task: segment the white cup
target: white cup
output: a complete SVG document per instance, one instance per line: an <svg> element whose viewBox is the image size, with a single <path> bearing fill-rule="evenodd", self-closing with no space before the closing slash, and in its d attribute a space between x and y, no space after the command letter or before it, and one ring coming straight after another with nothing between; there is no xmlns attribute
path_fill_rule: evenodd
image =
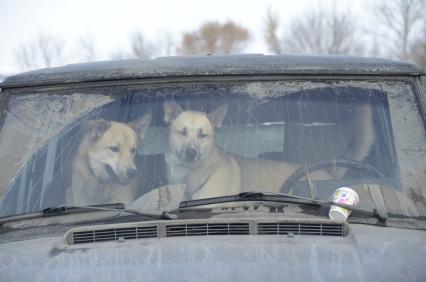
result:
<svg viewBox="0 0 426 282"><path fill-rule="evenodd" d="M359 198L357 194L353 189L346 187L341 187L334 192L333 197L333 202L348 205L354 205L358 204L359 200ZM336 206L332 205L329 212L329 217L334 220L345 221L346 221L349 216L351 212L350 210L346 209Z"/></svg>

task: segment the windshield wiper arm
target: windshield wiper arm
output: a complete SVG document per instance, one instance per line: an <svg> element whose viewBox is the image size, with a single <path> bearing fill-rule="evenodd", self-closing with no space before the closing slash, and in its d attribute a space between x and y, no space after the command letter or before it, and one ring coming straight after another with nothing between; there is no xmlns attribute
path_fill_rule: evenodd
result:
<svg viewBox="0 0 426 282"><path fill-rule="evenodd" d="M350 210L358 215L360 215L377 218L381 224L385 224L388 218L387 214L384 214L375 209L371 211L354 207L355 206L331 202L296 196L287 194L270 192L262 193L264 192L245 192L227 196L216 197L201 199L185 201L180 202L179 208L185 208L215 204L234 202L257 201L291 203L317 206L322 207L328 207L332 205L338 206Z"/></svg>
<svg viewBox="0 0 426 282"><path fill-rule="evenodd" d="M146 213L137 211L136 210L126 209L124 203L114 203L112 204L92 205L88 206L66 205L60 205L52 207L47 208L39 212L20 214L2 217L0 219L0 226L6 223L13 222L23 220L63 215L79 213L87 212L104 211L111 211L115 212L132 214L142 216L147 218L154 219L165 220L176 219L176 215L165 212L161 214Z"/></svg>
<svg viewBox="0 0 426 282"><path fill-rule="evenodd" d="M59 205L43 209L41 212L43 216L52 216L64 214L75 213L84 212L93 210L94 211L100 210L105 211L114 211L118 210L122 211L125 210L125 205L121 203L115 203L111 204L92 205L88 206L68 205Z"/></svg>
<svg viewBox="0 0 426 282"><path fill-rule="evenodd" d="M58 215L76 213L90 211L110 211L127 213L131 214L138 215L154 219L176 219L173 215L163 212L162 214L146 213L135 210L130 209L126 209L124 203L115 203L111 204L91 205L87 206L67 205L61 205L47 208L42 211L43 216L54 216Z"/></svg>

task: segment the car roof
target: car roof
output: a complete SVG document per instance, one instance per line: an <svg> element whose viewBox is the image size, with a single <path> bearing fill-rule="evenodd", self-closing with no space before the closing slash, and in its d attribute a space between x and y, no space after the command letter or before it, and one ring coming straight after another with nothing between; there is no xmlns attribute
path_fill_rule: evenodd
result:
<svg viewBox="0 0 426 282"><path fill-rule="evenodd" d="M425 75L424 70L417 68L414 64L398 61L384 59L339 55L278 55L245 54L241 55L209 55L161 57L149 60L140 60L136 59L74 64L58 67L40 69L8 77L4 81L0 86L2 88L38 85L45 85L69 83L152 78L181 77L195 77L233 75L362 75L411 76Z"/></svg>

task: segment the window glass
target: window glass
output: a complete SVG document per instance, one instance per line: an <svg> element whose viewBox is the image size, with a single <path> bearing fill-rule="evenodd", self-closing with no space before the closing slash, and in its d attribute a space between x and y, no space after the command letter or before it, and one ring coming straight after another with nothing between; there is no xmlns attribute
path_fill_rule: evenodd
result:
<svg viewBox="0 0 426 282"><path fill-rule="evenodd" d="M187 83L164 86L122 86L95 89L76 93L65 91L46 94L11 96L0 135L0 214L5 215L35 211L52 206L64 204L84 205L120 202L151 210L163 207L173 207L181 200L227 195L245 191L282 192L328 200L335 189L345 186L353 187L360 184L376 185L383 188L385 193L410 193L422 198L425 169L425 134L410 84L399 82L326 81L258 81L254 82Z"/></svg>

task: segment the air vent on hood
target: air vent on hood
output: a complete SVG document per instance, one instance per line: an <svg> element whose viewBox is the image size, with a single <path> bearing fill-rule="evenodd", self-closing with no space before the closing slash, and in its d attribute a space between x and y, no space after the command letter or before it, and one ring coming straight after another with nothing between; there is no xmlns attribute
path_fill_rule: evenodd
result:
<svg viewBox="0 0 426 282"><path fill-rule="evenodd" d="M179 236L188 236L223 235L250 235L250 228L249 223L212 223L210 224L190 224L170 225L166 226L166 237Z"/></svg>
<svg viewBox="0 0 426 282"><path fill-rule="evenodd" d="M331 236L344 236L344 229L342 224L336 224L314 223L269 223L258 223L258 235L286 235L291 233L295 235L308 235Z"/></svg>
<svg viewBox="0 0 426 282"><path fill-rule="evenodd" d="M131 239L172 237L183 236L198 236L231 235L291 235L332 236L347 236L349 229L346 223L320 221L304 221L300 222L294 221L279 221L277 222L249 220L241 222L237 220L231 221L212 220L207 222L204 220L179 220L177 221L164 221L156 222L116 224L94 226L80 227L72 229L65 235L66 241L70 244L76 244L93 243L109 241L122 241Z"/></svg>
<svg viewBox="0 0 426 282"><path fill-rule="evenodd" d="M101 229L89 231L81 231L73 232L73 244L92 243L106 241L116 241L122 239L129 239L150 238L154 238L158 237L157 226L149 226L145 227L135 227L121 228Z"/></svg>

